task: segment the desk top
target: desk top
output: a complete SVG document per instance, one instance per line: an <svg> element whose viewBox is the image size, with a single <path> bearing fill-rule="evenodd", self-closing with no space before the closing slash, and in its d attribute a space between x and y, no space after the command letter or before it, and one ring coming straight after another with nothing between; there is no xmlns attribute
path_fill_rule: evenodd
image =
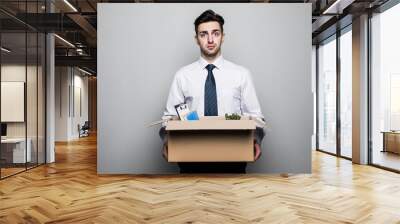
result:
<svg viewBox="0 0 400 224"><path fill-rule="evenodd" d="M400 134L400 131L381 131L381 133L388 134Z"/></svg>
<svg viewBox="0 0 400 224"><path fill-rule="evenodd" d="M18 143L25 142L25 138L8 138L4 139L1 139L1 143L15 143L13 144ZM30 138L27 138L27 141L30 141Z"/></svg>

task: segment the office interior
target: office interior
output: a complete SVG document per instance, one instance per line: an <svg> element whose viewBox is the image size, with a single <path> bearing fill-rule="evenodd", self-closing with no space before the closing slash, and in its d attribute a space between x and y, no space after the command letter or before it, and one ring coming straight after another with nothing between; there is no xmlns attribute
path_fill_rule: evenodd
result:
<svg viewBox="0 0 400 224"><path fill-rule="evenodd" d="M97 126L96 31L97 16L96 11L98 3L181 3L186 1L81 0L1 0L0 5L0 62L1 100L0 189L19 177L27 179L34 174L36 179L40 169L56 169L58 161L63 164L63 170L74 169L77 165L75 158L81 161L92 159L95 165L96 152L95 148ZM313 71L314 123L313 146L313 172L324 170L334 170L343 163L349 162L341 172L347 173L367 167L366 173L383 174L398 178L400 171L400 65L398 61L400 49L400 32L398 28L400 21L400 2L396 0L267 0L239 1L226 2L267 4L286 3L307 3L312 5L312 42L313 50L311 56ZM89 155L79 154L87 143L91 143ZM331 157L333 162L316 165L320 158ZM398 221L398 215L389 213L387 221ZM281 178L290 178L290 174L283 174ZM382 178L380 183L391 182ZM330 175L342 175L333 171ZM43 174L43 181L49 176ZM195 1L210 3L215 1ZM393 188L390 192L398 194ZM95 171L95 166L88 170Z"/></svg>

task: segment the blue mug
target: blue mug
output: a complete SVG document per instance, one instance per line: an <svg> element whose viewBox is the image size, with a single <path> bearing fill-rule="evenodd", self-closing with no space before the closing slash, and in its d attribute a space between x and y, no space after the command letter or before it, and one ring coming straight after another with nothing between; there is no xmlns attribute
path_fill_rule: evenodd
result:
<svg viewBox="0 0 400 224"><path fill-rule="evenodd" d="M196 111L193 111L191 112L186 115L186 119L190 121L196 120L200 120L199 119L198 115Z"/></svg>

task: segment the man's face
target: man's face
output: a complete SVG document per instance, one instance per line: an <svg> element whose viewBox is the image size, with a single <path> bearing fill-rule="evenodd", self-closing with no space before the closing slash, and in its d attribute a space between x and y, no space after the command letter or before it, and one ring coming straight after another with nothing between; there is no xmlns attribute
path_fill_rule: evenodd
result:
<svg viewBox="0 0 400 224"><path fill-rule="evenodd" d="M219 23L215 21L210 21L212 22L201 23L198 27L198 31L196 37L197 43L199 46L202 53L203 54L207 57L214 57L218 55L220 51L223 40L224 35L221 30Z"/></svg>

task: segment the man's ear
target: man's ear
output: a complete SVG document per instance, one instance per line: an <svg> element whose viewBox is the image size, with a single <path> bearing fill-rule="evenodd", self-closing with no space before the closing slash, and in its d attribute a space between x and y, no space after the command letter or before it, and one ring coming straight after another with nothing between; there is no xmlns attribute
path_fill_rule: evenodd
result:
<svg viewBox="0 0 400 224"><path fill-rule="evenodd" d="M225 42L224 41L225 33L222 34L221 43Z"/></svg>
<svg viewBox="0 0 400 224"><path fill-rule="evenodd" d="M200 46L200 44L197 37L197 33L194 37L195 41L198 46Z"/></svg>

